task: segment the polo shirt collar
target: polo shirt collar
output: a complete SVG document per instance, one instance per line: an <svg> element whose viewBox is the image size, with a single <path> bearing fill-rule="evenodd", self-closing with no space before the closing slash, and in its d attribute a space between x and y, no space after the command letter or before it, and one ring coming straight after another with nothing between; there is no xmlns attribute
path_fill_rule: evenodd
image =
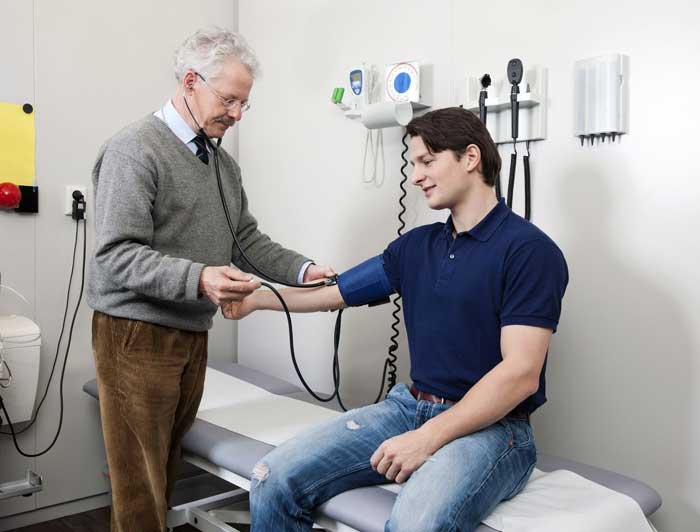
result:
<svg viewBox="0 0 700 532"><path fill-rule="evenodd" d="M505 200L501 198L495 207L475 226L471 230L459 233L457 236L467 234L479 241L484 242L488 241L505 219L511 211L505 204ZM447 236L451 236L455 229L452 218L450 215L444 226L443 230Z"/></svg>

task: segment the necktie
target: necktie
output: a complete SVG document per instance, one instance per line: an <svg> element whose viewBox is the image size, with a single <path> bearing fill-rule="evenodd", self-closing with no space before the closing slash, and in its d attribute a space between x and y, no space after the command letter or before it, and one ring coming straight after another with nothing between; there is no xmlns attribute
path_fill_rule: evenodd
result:
<svg viewBox="0 0 700 532"><path fill-rule="evenodd" d="M197 148L196 155L203 163L208 165L209 159L209 155L205 138L201 135L197 135L193 140Z"/></svg>

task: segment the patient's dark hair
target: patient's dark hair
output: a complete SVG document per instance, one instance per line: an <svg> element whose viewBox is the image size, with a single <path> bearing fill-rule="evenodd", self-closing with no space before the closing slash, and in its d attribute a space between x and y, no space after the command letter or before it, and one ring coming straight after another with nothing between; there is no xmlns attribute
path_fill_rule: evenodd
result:
<svg viewBox="0 0 700 532"><path fill-rule="evenodd" d="M490 186L494 186L501 169L501 159L497 148L485 126L475 114L459 107L452 107L432 111L411 120L407 127L407 133L412 137L419 136L431 153L438 153L447 150L452 150L459 161L469 145L474 144L481 150L481 171L485 183Z"/></svg>

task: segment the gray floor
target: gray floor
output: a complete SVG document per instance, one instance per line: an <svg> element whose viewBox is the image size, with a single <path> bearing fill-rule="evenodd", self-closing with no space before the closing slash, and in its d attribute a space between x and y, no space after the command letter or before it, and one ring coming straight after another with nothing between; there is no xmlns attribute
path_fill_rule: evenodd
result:
<svg viewBox="0 0 700 532"><path fill-rule="evenodd" d="M8 532L110 532L110 506L90 511L16 529ZM172 502L173 506L188 501L203 498L232 489L231 485L220 479L204 473L197 469L185 464L182 478L177 482ZM199 532L195 528L189 525L184 525L174 529L175 532ZM249 527L245 525L236 525L236 528L242 532L249 532Z"/></svg>
<svg viewBox="0 0 700 532"><path fill-rule="evenodd" d="M51 521L17 529L9 532L109 532L110 512L109 506L88 512L65 517ZM197 529L188 525L184 525L173 529L177 532L197 532ZM242 525L236 525L241 532L249 532L249 527Z"/></svg>

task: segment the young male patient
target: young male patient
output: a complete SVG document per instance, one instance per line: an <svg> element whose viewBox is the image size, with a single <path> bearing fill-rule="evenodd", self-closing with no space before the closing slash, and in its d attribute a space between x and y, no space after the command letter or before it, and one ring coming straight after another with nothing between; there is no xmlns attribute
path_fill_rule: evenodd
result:
<svg viewBox="0 0 700 532"><path fill-rule="evenodd" d="M494 187L502 162L488 131L474 114L460 108L439 109L412 120L408 126L413 184L421 188L431 209L449 209L451 214L446 222L418 227L389 244L384 252L341 275L336 286L281 291L291 312L308 312L362 305L398 292L402 297L410 354L412 384L397 384L384 401L338 416L279 446L256 465L251 484L252 532L311 531L313 509L335 495L353 488L390 482L404 483L385 528L386 532L473 531L498 503L516 495L526 483L537 460L529 415L545 402L545 363L550 339L557 326L569 273L562 252L546 234L513 212L495 196ZM257 309L282 310L279 302L270 291L257 291L242 301L223 305L224 316L239 320Z"/></svg>

